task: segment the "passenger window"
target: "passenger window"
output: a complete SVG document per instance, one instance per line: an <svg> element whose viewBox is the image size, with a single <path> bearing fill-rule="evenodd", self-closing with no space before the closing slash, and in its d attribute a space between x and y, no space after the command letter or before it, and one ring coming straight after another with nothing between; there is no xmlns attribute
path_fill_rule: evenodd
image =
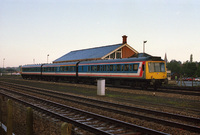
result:
<svg viewBox="0 0 200 135"><path fill-rule="evenodd" d="M110 65L110 71L113 71L113 65Z"/></svg>
<svg viewBox="0 0 200 135"><path fill-rule="evenodd" d="M116 65L114 65L113 68L114 71L116 71Z"/></svg>
<svg viewBox="0 0 200 135"><path fill-rule="evenodd" d="M124 70L127 71L129 71L129 65L127 64L125 64Z"/></svg>
<svg viewBox="0 0 200 135"><path fill-rule="evenodd" d="M98 64L97 69L97 71L100 71L100 66Z"/></svg>
<svg viewBox="0 0 200 135"><path fill-rule="evenodd" d="M125 70L124 69L124 65L121 65L121 71Z"/></svg>
<svg viewBox="0 0 200 135"><path fill-rule="evenodd" d="M107 67L107 71L109 71L110 67L109 65L105 66Z"/></svg>
<svg viewBox="0 0 200 135"><path fill-rule="evenodd" d="M133 71L132 67L132 63L130 66L130 71Z"/></svg>
<svg viewBox="0 0 200 135"><path fill-rule="evenodd" d="M120 71L120 65L117 65L117 71Z"/></svg>
<svg viewBox="0 0 200 135"><path fill-rule="evenodd" d="M133 71L137 71L138 69L138 64L133 64Z"/></svg>

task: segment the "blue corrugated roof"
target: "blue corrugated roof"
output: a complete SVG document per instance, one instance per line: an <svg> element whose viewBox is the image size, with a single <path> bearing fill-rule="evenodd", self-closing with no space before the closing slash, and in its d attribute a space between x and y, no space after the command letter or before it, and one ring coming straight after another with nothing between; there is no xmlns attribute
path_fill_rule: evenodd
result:
<svg viewBox="0 0 200 135"><path fill-rule="evenodd" d="M80 50L74 51L72 51L55 60L54 62L68 61L77 60L85 59L100 58L111 52L116 49L123 45L124 44L117 44L115 45L111 45L100 47L93 48Z"/></svg>

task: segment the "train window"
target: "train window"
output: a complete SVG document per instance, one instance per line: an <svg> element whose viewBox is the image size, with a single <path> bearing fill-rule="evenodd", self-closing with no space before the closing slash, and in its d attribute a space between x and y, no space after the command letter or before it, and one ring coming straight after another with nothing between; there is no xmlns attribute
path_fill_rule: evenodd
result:
<svg viewBox="0 0 200 135"><path fill-rule="evenodd" d="M133 64L133 71L137 71L138 69L138 64Z"/></svg>
<svg viewBox="0 0 200 135"><path fill-rule="evenodd" d="M164 63L160 63L156 62L156 63L151 62L148 64L149 68L149 72L165 72L165 67Z"/></svg>
<svg viewBox="0 0 200 135"><path fill-rule="evenodd" d="M154 72L154 63L150 62L149 64L148 62L149 72Z"/></svg>
<svg viewBox="0 0 200 135"><path fill-rule="evenodd" d="M165 64L164 63L160 63L161 71L161 72L165 72Z"/></svg>
<svg viewBox="0 0 200 135"><path fill-rule="evenodd" d="M113 65L110 65L110 71L113 71Z"/></svg>
<svg viewBox="0 0 200 135"><path fill-rule="evenodd" d="M100 71L102 71L102 67L104 66L100 66Z"/></svg>
<svg viewBox="0 0 200 135"><path fill-rule="evenodd" d="M121 71L125 70L124 69L124 65L121 65Z"/></svg>
<svg viewBox="0 0 200 135"><path fill-rule="evenodd" d="M160 63L155 63L155 72L160 72Z"/></svg>
<svg viewBox="0 0 200 135"><path fill-rule="evenodd" d="M117 68L115 64L113 67L113 71L117 71Z"/></svg>
<svg viewBox="0 0 200 135"><path fill-rule="evenodd" d="M100 65L97 65L97 71L100 71Z"/></svg>
<svg viewBox="0 0 200 135"><path fill-rule="evenodd" d="M67 68L65 65L64 70L66 73L66 68Z"/></svg>
<svg viewBox="0 0 200 135"><path fill-rule="evenodd" d="M133 65L131 63L130 67L130 71L133 71Z"/></svg>
<svg viewBox="0 0 200 135"><path fill-rule="evenodd" d="M120 65L117 65L117 71L120 71Z"/></svg>
<svg viewBox="0 0 200 135"><path fill-rule="evenodd" d="M94 66L94 71L97 71L97 66Z"/></svg>
<svg viewBox="0 0 200 135"><path fill-rule="evenodd" d="M125 64L124 69L125 71L129 71L129 65L127 64Z"/></svg>
<svg viewBox="0 0 200 135"><path fill-rule="evenodd" d="M103 66L104 69L102 70L106 71L106 65Z"/></svg>
<svg viewBox="0 0 200 135"><path fill-rule="evenodd" d="M66 70L67 71L69 71L69 67L67 65Z"/></svg>
<svg viewBox="0 0 200 135"><path fill-rule="evenodd" d="M88 72L90 72L90 70L91 66L88 66Z"/></svg>
<svg viewBox="0 0 200 135"><path fill-rule="evenodd" d="M60 67L60 71L64 72L62 71L64 71L64 67Z"/></svg>
<svg viewBox="0 0 200 135"><path fill-rule="evenodd" d="M94 66L91 66L91 71L94 71Z"/></svg>
<svg viewBox="0 0 200 135"><path fill-rule="evenodd" d="M92 71L96 71L96 66L92 66Z"/></svg>
<svg viewBox="0 0 200 135"><path fill-rule="evenodd" d="M110 70L110 66L108 65L106 67L108 68L106 68L108 72Z"/></svg>

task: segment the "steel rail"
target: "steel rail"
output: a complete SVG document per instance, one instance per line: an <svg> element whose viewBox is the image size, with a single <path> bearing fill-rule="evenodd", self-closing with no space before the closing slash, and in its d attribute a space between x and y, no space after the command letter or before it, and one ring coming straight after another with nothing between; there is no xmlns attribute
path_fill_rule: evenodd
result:
<svg viewBox="0 0 200 135"><path fill-rule="evenodd" d="M165 135L168 133L165 133L151 129L147 128L132 124L118 120L111 118L110 118L96 114L89 112L85 111L75 108L64 105L54 102L47 100L42 99L37 97L28 95L29 94L20 93L20 95L26 96L27 97L32 98L39 101L45 102L51 104L53 104L53 106L58 106L63 108L67 108L74 111L83 113L86 115L88 115L93 117L100 118L108 122L114 123L118 125L125 126L126 128L133 129L140 132L146 134ZM34 105L35 104L32 104L8 95L1 92L2 95L7 96L12 99L24 104L30 106L35 109L38 110L42 110L42 112L48 113L52 115L57 118L61 119L63 122L63 119L70 123L71 123L84 129L88 131L90 131L96 134L102 134L103 131L103 134L110 134L110 133L94 128L85 124L79 123L81 122L73 121L72 119L68 118L56 113ZM12 93L14 92L19 94L17 91L12 91ZM7 90L9 89L2 88L0 89Z"/></svg>
<svg viewBox="0 0 200 135"><path fill-rule="evenodd" d="M192 121L193 122L199 123L200 121L200 119L198 118L192 117L181 115L179 115L171 113L164 112L152 110L153 109L148 109L136 107L124 105L122 104L118 104L110 102L94 99L86 98L78 96L76 96L64 93L54 92L56 91L45 90L46 91L48 91L48 93L55 94L62 96L65 96L82 100L88 101L93 103L95 102L99 104L103 104L117 107L118 108L122 108L126 109L133 110L145 113L157 115L166 117L170 117L171 118L184 120L190 122ZM41 90L45 91L43 90L45 89L43 89L27 86L24 85L12 84L13 85L9 87L12 87L14 85L17 87L20 87L20 89L28 90L26 89L25 88L33 89L39 91L41 95ZM48 96L50 95L45 95ZM67 100L66 98L65 100Z"/></svg>
<svg viewBox="0 0 200 135"><path fill-rule="evenodd" d="M66 98L58 97L56 96L43 93L41 91L37 92L33 91L38 94L42 94L46 96L50 96L54 98L58 98L64 100L70 101L71 102L75 102L79 104L81 104L87 106L94 107L99 109L106 110L128 116L133 117L139 118L140 119L144 119L146 120L155 122L170 126L179 128L183 128L189 131L198 132L200 132L200 128L195 126L188 125L179 123L166 120L162 119L154 118L142 115L140 115L119 110L106 107L98 106L99 105L94 105L87 103L79 101L76 100L76 101ZM190 121L198 123L200 122L200 119L191 117L184 116L180 115L175 115L173 114L174 118L176 116L176 119L184 118L186 121ZM70 95L71 96L74 98L78 98L82 100L86 100L92 102L96 101L102 104L102 101L95 100L91 99L78 97ZM115 104L116 107L119 107L127 109L127 108L131 110L130 107L131 106L119 106L119 104ZM48 91L48 93L57 94L61 95L61 93L50 91ZM167 113L168 118L169 117L172 117L171 114ZM109 104L111 103L107 102L103 101L104 104ZM69 94L63 94L62 92L62 95L69 96ZM32 87L37 90L39 89ZM28 88L29 88L30 91L30 87L25 87ZM113 103L110 104L113 106Z"/></svg>

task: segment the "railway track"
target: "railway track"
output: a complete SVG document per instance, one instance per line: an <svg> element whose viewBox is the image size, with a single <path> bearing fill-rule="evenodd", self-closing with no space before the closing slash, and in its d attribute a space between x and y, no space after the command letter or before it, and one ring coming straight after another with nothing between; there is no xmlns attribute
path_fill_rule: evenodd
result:
<svg viewBox="0 0 200 135"><path fill-rule="evenodd" d="M171 94L170 93L176 94L187 95L196 96L200 96L200 87L188 87L172 86L163 86L159 88L157 89L159 90L154 90L153 88L143 89L142 90L144 91L159 92ZM107 84L106 83L106 87L110 87L123 88L133 90L141 90L141 88L133 89L133 88L129 86L125 86L121 85L119 86L115 86ZM9 77L6 79L11 79L13 78L9 78ZM18 80L23 80L22 78ZM30 81L32 81L31 79Z"/></svg>
<svg viewBox="0 0 200 135"><path fill-rule="evenodd" d="M107 117L89 112L85 111L75 108L61 104L47 100L30 95L14 91L7 88L2 88L1 86L1 95L6 96L12 99L25 105L30 106L34 109L42 112L58 119L71 123L80 128L95 134L103 134L107 135L116 134L122 134L120 135L127 134L144 134L161 135L165 135L168 133L165 133L151 129L139 126L129 123ZM18 95L23 96L23 100L15 97L14 95L13 97L13 93Z"/></svg>
<svg viewBox="0 0 200 135"><path fill-rule="evenodd" d="M132 117L145 120L150 121L169 126L184 129L193 132L200 132L200 128L198 127L200 122L200 119L186 116L173 114L169 113L152 110L141 108L128 106L120 104L111 103L109 102L92 99L75 96L67 94L60 93L58 92L41 89L22 85L18 85L14 84L6 83L2 84L0 81L1 84L7 87L11 88L20 89L26 91L32 92L33 93L42 95L59 99L65 100L86 106L87 106L104 110L111 112L117 113L123 115L125 115L129 117ZM142 115L131 111L133 110L137 112L142 113L144 114ZM146 116L146 114L155 115L153 116ZM117 108L123 108L124 110L119 109ZM169 118L172 120L164 120L167 119ZM185 122L191 124L184 124ZM161 118L157 118L158 115ZM181 121L179 122L174 122L176 121Z"/></svg>

